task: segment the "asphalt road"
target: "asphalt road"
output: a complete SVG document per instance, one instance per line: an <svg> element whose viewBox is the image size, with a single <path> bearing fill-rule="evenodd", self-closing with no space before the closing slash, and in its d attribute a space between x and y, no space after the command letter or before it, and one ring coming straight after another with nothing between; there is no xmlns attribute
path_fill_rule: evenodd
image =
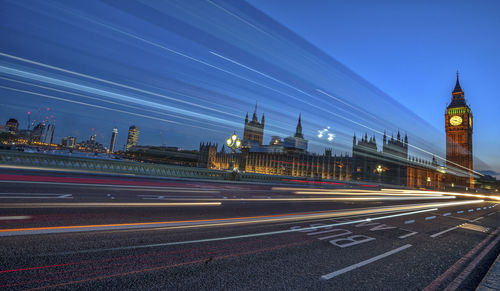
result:
<svg viewBox="0 0 500 291"><path fill-rule="evenodd" d="M474 290L500 251L500 207L497 200L486 198L423 192L385 189L347 185L279 185L211 182L10 170L0 170L0 288L17 290L54 288L59 289L208 290L243 289L247 290L284 289L333 290L437 290L446 289Z"/></svg>

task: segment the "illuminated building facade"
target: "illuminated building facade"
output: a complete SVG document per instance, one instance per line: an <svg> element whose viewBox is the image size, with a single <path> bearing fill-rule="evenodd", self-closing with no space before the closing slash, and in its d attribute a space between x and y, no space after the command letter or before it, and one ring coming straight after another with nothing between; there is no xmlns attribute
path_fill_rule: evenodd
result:
<svg viewBox="0 0 500 291"><path fill-rule="evenodd" d="M114 128L112 132L111 139L110 143L109 152L112 153L115 151L116 143L118 132L117 128Z"/></svg>
<svg viewBox="0 0 500 291"><path fill-rule="evenodd" d="M455 87L452 93L452 98L450 104L446 107L445 118L446 144L446 150L447 170L449 174L446 182L452 186L458 186L474 188L474 182L472 173L473 167L472 137L473 129L473 117L472 112L465 99L463 90L460 85L457 71L457 78Z"/></svg>
<svg viewBox="0 0 500 291"><path fill-rule="evenodd" d="M244 140L247 146L256 145L262 145L263 141L264 127L264 114L262 114L261 122L258 121L257 112L257 104L256 104L253 115L251 121L248 120L248 112L245 119L243 140Z"/></svg>
<svg viewBox="0 0 500 291"><path fill-rule="evenodd" d="M6 123L5 127L8 132L12 134L17 134L19 124L17 120L13 118L10 118Z"/></svg>
<svg viewBox="0 0 500 291"><path fill-rule="evenodd" d="M129 128L126 146L126 151L130 150L130 148L137 145L140 131L138 127L134 125L133 125Z"/></svg>
<svg viewBox="0 0 500 291"><path fill-rule="evenodd" d="M332 154L332 149L326 149L323 154L319 154L307 152L307 142L302 132L302 120L300 114L294 135L286 138L282 141L277 135L272 137L269 145L260 145L255 139L250 142L244 138L241 153L234 154L234 166L241 171L256 173L331 180L369 182L388 184L421 188L432 188L437 189L442 187L443 175L440 171L441 167L437 163L414 158L408 155L408 136L403 138L399 132L396 137L388 138L384 133L382 148L378 151L377 144L374 136L370 137L366 134L358 140L354 135L353 140L352 156ZM231 154L224 151L224 146L219 152L217 143L200 143L198 166L215 169L228 169L231 161ZM245 128L250 123L246 117ZM253 139L254 136L244 135Z"/></svg>

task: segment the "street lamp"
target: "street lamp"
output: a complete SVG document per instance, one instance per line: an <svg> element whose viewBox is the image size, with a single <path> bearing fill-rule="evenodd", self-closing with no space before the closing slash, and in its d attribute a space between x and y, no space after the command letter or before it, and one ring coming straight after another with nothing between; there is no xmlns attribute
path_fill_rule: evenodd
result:
<svg viewBox="0 0 500 291"><path fill-rule="evenodd" d="M378 174L378 183L379 183L383 182L381 180L381 175L383 171L383 169L381 165L378 165L376 169L376 170Z"/></svg>
<svg viewBox="0 0 500 291"><path fill-rule="evenodd" d="M231 155L230 166L229 164L230 169L234 171L235 170L234 165L234 154L236 150L237 149L241 147L241 141L237 136L235 132L234 132L232 136L228 138L227 138L226 142L227 146L231 149Z"/></svg>

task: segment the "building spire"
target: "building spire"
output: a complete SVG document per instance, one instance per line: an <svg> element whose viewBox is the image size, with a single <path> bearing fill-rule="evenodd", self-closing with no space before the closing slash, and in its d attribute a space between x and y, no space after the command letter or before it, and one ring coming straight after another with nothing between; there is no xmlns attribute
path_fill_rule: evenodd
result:
<svg viewBox="0 0 500 291"><path fill-rule="evenodd" d="M257 100L255 106L255 107L252 119L252 121L258 122L257 111Z"/></svg>
<svg viewBox="0 0 500 291"><path fill-rule="evenodd" d="M295 137L302 138L304 138L302 132L301 117L301 113L299 113L299 117L296 129Z"/></svg>
<svg viewBox="0 0 500 291"><path fill-rule="evenodd" d="M457 93L463 93L463 92L460 85L459 80L459 73L457 69L457 78L455 87L452 93L454 94Z"/></svg>

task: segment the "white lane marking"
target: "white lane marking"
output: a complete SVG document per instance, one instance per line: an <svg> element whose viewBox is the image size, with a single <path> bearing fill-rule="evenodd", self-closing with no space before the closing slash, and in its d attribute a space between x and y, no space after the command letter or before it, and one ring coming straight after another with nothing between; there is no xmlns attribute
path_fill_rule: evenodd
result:
<svg viewBox="0 0 500 291"><path fill-rule="evenodd" d="M487 216L490 216L496 213L494 212L487 214Z"/></svg>
<svg viewBox="0 0 500 291"><path fill-rule="evenodd" d="M415 220L408 220L403 223L407 224L410 224L415 222Z"/></svg>
<svg viewBox="0 0 500 291"><path fill-rule="evenodd" d="M0 193L0 199L14 199L12 198L19 199L73 199L73 198L72 194L49 193L25 193L15 192L12 192L8 193Z"/></svg>
<svg viewBox="0 0 500 291"><path fill-rule="evenodd" d="M401 247L392 250L377 256L358 263L345 268L339 270L325 275L323 275L319 278L322 280L328 280L332 278L342 274L353 270L371 263L402 251L412 246L411 244L408 244Z"/></svg>
<svg viewBox="0 0 500 291"><path fill-rule="evenodd" d="M458 214L464 213L464 211L457 211L457 215Z"/></svg>
<svg viewBox="0 0 500 291"><path fill-rule="evenodd" d="M418 233L419 232L413 232L406 234L398 237L398 238L403 239L414 235Z"/></svg>
<svg viewBox="0 0 500 291"><path fill-rule="evenodd" d="M473 222L483 219L485 217L481 217L477 218L473 220L470 221Z"/></svg>
<svg viewBox="0 0 500 291"><path fill-rule="evenodd" d="M488 228L478 225L467 223L465 223L460 226L460 228L471 230L485 233L489 231L489 228Z"/></svg>
<svg viewBox="0 0 500 291"><path fill-rule="evenodd" d="M449 212L444 214L442 215L444 216L448 216L452 214Z"/></svg>
<svg viewBox="0 0 500 291"><path fill-rule="evenodd" d="M338 229L334 229L332 230L328 230L313 232L307 233L307 235L316 235L326 233L337 231L338 231Z"/></svg>
<svg viewBox="0 0 500 291"><path fill-rule="evenodd" d="M141 199L146 200L166 200L184 198L188 199L189 198L204 198L208 199L217 198L214 196L192 196L188 195L182 196L161 196L151 195L153 196L145 195L143 196L149 196L147 197L141 197L142 195L138 195Z"/></svg>
<svg viewBox="0 0 500 291"><path fill-rule="evenodd" d="M29 219L32 217L30 216L0 216L0 221L5 220L20 220Z"/></svg>
<svg viewBox="0 0 500 291"><path fill-rule="evenodd" d="M430 236L430 237L434 238L441 235L442 234L443 234L456 229L459 227L457 226L453 227L452 227L448 229L442 231L434 234Z"/></svg>
<svg viewBox="0 0 500 291"><path fill-rule="evenodd" d="M428 216L430 217L425 217L425 220L429 220L434 219L437 217L435 216Z"/></svg>
<svg viewBox="0 0 500 291"><path fill-rule="evenodd" d="M475 210L473 209L469 209L468 212L473 212Z"/></svg>
<svg viewBox="0 0 500 291"><path fill-rule="evenodd" d="M183 187L179 187L179 188L167 185L163 186L141 186L131 185L109 184L81 183L55 182L29 181L4 180L0 180L0 183L30 184L43 184L54 185L77 186L102 187L114 187L118 190L125 191L144 191L148 192L153 191L176 192L179 192L179 190L187 190L181 192L201 192L205 193L208 192L221 193L217 190ZM128 189L122 189L124 188L130 188Z"/></svg>

